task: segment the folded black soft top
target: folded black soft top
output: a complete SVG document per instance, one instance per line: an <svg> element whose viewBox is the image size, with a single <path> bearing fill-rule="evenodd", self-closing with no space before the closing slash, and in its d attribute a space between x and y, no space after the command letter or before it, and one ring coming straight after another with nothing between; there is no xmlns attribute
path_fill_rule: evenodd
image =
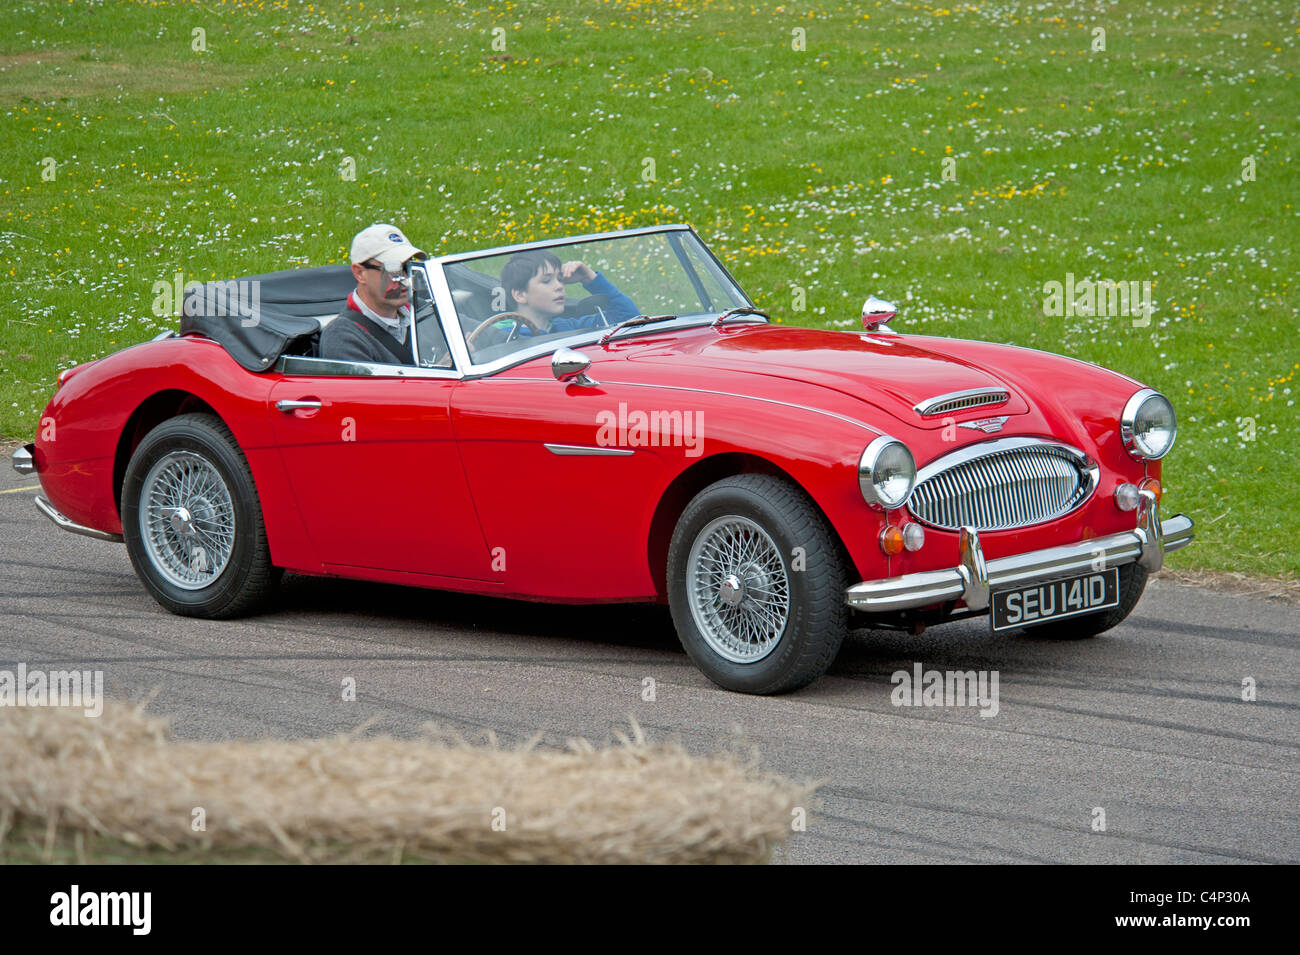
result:
<svg viewBox="0 0 1300 955"><path fill-rule="evenodd" d="M347 296L356 286L350 267L339 265L276 272L190 287L184 297L180 326L180 333L197 332L220 343L237 362L249 370L258 372L268 370L282 354L314 354L321 326L319 319L338 314L345 306Z"/></svg>

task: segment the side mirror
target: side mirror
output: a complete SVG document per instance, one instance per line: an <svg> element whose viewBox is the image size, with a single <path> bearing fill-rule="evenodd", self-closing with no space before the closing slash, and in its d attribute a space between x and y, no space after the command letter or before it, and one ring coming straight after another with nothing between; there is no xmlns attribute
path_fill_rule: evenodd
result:
<svg viewBox="0 0 1300 955"><path fill-rule="evenodd" d="M895 317L897 310L896 305L872 295L866 299L862 308L862 320L864 328L869 331L885 331L884 327Z"/></svg>
<svg viewBox="0 0 1300 955"><path fill-rule="evenodd" d="M569 348L560 348L553 355L551 365L554 377L559 381L586 387L594 386L599 383L589 377L585 374L591 364L591 360L588 356Z"/></svg>

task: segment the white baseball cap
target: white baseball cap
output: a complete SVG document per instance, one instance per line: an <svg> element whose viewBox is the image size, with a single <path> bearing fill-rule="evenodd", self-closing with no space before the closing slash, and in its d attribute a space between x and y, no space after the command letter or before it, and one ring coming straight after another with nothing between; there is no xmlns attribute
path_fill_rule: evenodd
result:
<svg viewBox="0 0 1300 955"><path fill-rule="evenodd" d="M391 272L397 272L409 258L427 259L428 255L413 245L399 229L389 224L374 224L364 229L356 235L352 243L350 255L352 264L360 264L372 258L378 260L383 267Z"/></svg>

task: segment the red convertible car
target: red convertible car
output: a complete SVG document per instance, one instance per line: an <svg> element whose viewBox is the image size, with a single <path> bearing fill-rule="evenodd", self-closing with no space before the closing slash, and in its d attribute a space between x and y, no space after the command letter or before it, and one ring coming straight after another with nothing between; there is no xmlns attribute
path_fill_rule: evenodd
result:
<svg viewBox="0 0 1300 955"><path fill-rule="evenodd" d="M1026 629L1064 638L1095 636L1125 619L1166 552L1191 543L1191 519L1160 516L1160 461L1176 439L1171 402L1141 383L1089 363L1014 346L894 333L888 303L868 299L861 332L784 327L769 322L689 227L665 226L444 256L409 265L412 315L403 351L388 364L319 358L321 327L340 311L355 280L344 266L276 273L190 289L179 330L63 372L34 442L14 453L14 467L40 476L39 509L65 530L124 543L140 579L157 602L174 613L216 618L247 614L267 603L283 570L553 602L667 602L684 649L709 679L730 690L774 694L807 685L828 669L851 625L910 630L982 614L996 631ZM542 301L503 278L563 261L568 284L552 281Z"/></svg>

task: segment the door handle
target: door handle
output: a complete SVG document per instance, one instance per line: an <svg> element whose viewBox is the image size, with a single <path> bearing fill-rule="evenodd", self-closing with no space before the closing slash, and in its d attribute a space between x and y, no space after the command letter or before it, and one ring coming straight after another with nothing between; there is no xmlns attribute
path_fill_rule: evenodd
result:
<svg viewBox="0 0 1300 955"><path fill-rule="evenodd" d="M278 400L275 405L276 409L285 413L290 413L300 410L319 410L323 404L318 400Z"/></svg>

